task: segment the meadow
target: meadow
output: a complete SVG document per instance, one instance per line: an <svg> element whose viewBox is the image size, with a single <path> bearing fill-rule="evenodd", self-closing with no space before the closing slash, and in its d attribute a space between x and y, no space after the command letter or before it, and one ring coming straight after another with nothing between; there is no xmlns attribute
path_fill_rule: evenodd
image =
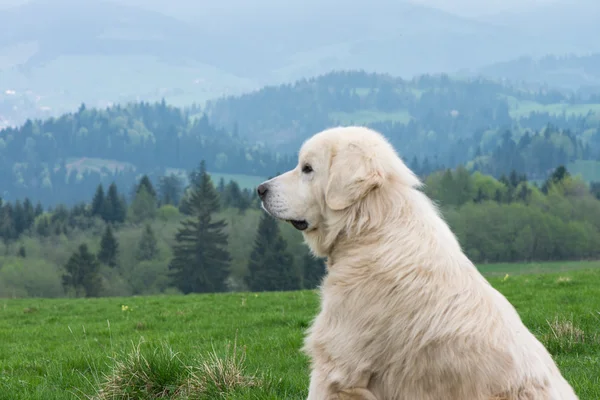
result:
<svg viewBox="0 0 600 400"><path fill-rule="evenodd" d="M172 295L83 299L0 299L0 399L153 399L164 398L193 399L303 399L307 395L308 377L307 360L300 352L304 331L318 310L318 296L313 290L281 293L234 293L207 295ZM526 324L547 346L581 399L600 399L600 262L582 263L514 264L490 265L480 268L490 281L514 304Z"/></svg>

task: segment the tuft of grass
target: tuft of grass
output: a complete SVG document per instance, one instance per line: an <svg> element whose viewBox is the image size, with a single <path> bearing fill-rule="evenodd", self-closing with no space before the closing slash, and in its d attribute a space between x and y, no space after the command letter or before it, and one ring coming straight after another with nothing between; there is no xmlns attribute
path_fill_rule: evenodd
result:
<svg viewBox="0 0 600 400"><path fill-rule="evenodd" d="M177 393L179 383L184 377L185 369L183 364L176 353L166 344L156 347L147 355L142 350L143 339L141 339L127 355L112 358L113 364L109 373L105 374L100 386L98 393L90 398L96 400L139 399L153 399L170 398Z"/></svg>
<svg viewBox="0 0 600 400"><path fill-rule="evenodd" d="M207 387L212 388L218 392L224 393L241 388L247 388L261 385L261 380L253 375L246 375L245 370L246 348L237 349L237 337L233 344L233 349L230 354L231 343L227 344L225 357L220 357L214 348L207 358L202 364L200 372L207 382Z"/></svg>
<svg viewBox="0 0 600 400"><path fill-rule="evenodd" d="M166 342L147 351L142 350L143 338L128 353L112 358L112 369L99 380L99 390L95 395L87 397L91 400L108 400L194 398L225 398L232 392L261 385L263 381L255 376L245 374L245 348L237 348L237 336L233 344L233 349L230 353L232 345L227 342L225 356L220 356L214 348L203 360L191 360L194 362L185 362Z"/></svg>
<svg viewBox="0 0 600 400"><path fill-rule="evenodd" d="M570 277L566 276L559 276L556 281L558 284L564 283L562 284L572 282L572 279Z"/></svg>
<svg viewBox="0 0 600 400"><path fill-rule="evenodd" d="M586 344L586 334L582 329L574 324L573 320L562 319L557 316L552 320L546 320L547 323L551 331L542 336L542 341L552 353L556 354L561 353L568 353L575 350L578 347ZM596 337L592 337L587 340L595 341Z"/></svg>

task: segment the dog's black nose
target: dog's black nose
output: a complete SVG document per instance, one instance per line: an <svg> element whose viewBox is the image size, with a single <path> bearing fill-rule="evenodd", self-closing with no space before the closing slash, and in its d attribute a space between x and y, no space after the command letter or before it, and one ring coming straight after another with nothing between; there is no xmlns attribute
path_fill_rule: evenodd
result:
<svg viewBox="0 0 600 400"><path fill-rule="evenodd" d="M258 196L259 196L261 200L265 197L268 191L268 189L266 185L264 184L260 184L257 189Z"/></svg>

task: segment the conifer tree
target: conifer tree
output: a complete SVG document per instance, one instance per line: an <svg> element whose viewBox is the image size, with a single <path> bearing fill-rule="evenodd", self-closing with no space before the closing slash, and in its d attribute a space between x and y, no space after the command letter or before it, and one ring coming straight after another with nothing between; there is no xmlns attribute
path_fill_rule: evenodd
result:
<svg viewBox="0 0 600 400"><path fill-rule="evenodd" d="M42 206L39 200L35 207L34 212L34 219L40 215L42 215L44 211Z"/></svg>
<svg viewBox="0 0 600 400"><path fill-rule="evenodd" d="M170 272L174 285L184 293L219 292L226 290L225 281L228 275L231 258L227 248L228 239L227 234L223 231L226 225L224 220L215 220L214 215L219 209L219 197L210 177L206 171L204 161L202 161L198 173L194 174L195 179L186 202L190 217L183 221L175 237L176 243L173 247L174 256L169 266Z"/></svg>
<svg viewBox="0 0 600 400"><path fill-rule="evenodd" d="M15 229L13 209L11 203L5 203L0 210L0 237L3 241L8 250L8 245L12 239L16 238L17 233Z"/></svg>
<svg viewBox="0 0 600 400"><path fill-rule="evenodd" d="M156 201L157 195L157 194L148 176L144 175L141 179L139 183L136 187L136 195L143 188L145 188L149 195Z"/></svg>
<svg viewBox="0 0 600 400"><path fill-rule="evenodd" d="M21 245L18 250L18 256L22 258L26 258L26 250L24 246L22 245Z"/></svg>
<svg viewBox="0 0 600 400"><path fill-rule="evenodd" d="M110 224L107 224L105 231L101 239L100 250L98 254L98 260L103 263L111 267L116 267L119 248L118 250L118 242L114 235Z"/></svg>
<svg viewBox="0 0 600 400"><path fill-rule="evenodd" d="M256 235L254 246L248 265L248 270L249 274L246 278L246 282L251 291L281 291L296 290L300 288L300 283L295 268L292 255L287 249L287 243L280 233L279 226L277 220L266 213L263 212Z"/></svg>
<svg viewBox="0 0 600 400"><path fill-rule="evenodd" d="M126 215L126 205L124 199L118 194L118 190L116 185L113 181L110 186L107 194L104 200L102 210L102 215L103 219L107 222L124 222Z"/></svg>
<svg viewBox="0 0 600 400"><path fill-rule="evenodd" d="M595 198L599 200L600 200L600 182L591 182L590 185L590 191Z"/></svg>
<svg viewBox="0 0 600 400"><path fill-rule="evenodd" d="M177 206L179 204L182 193L182 186L181 181L176 175L172 174L168 176L162 176L159 182L160 201L161 205L170 204Z"/></svg>
<svg viewBox="0 0 600 400"><path fill-rule="evenodd" d="M83 243L79 247L77 251L70 257L65 267L65 273L62 279L63 287L67 290L74 290L76 296L95 297L99 296L102 290L102 283L101 278L98 272L99 267L99 263L95 255L89 251L87 244Z"/></svg>
<svg viewBox="0 0 600 400"><path fill-rule="evenodd" d="M24 219L24 220L25 229L28 229L32 227L36 216L35 214L35 210L30 200L26 197L23 203Z"/></svg>
<svg viewBox="0 0 600 400"><path fill-rule="evenodd" d="M136 257L139 261L145 261L154 259L158 255L158 251L157 242L153 231L150 224L146 224L146 225L139 242L138 245Z"/></svg>
<svg viewBox="0 0 600 400"><path fill-rule="evenodd" d="M103 214L103 210L105 198L104 191L102 184L99 184L94 195L91 206L91 215L94 216L102 216Z"/></svg>
<svg viewBox="0 0 600 400"><path fill-rule="evenodd" d="M225 189L225 182L223 177L222 176L219 180L217 188L218 193L221 195L224 193Z"/></svg>
<svg viewBox="0 0 600 400"><path fill-rule="evenodd" d="M16 237L23 233L26 228L25 223L26 225L26 221L25 212L23 206L20 200L16 200L14 204L13 215L13 221Z"/></svg>
<svg viewBox="0 0 600 400"><path fill-rule="evenodd" d="M47 215L45 215L38 220L36 228L36 231L39 236L44 237L50 236L51 232L50 219Z"/></svg>

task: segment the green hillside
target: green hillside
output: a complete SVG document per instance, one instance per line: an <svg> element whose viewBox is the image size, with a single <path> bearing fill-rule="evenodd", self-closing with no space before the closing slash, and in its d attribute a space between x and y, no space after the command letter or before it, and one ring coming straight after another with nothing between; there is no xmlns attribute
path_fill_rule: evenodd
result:
<svg viewBox="0 0 600 400"><path fill-rule="evenodd" d="M528 56L496 63L477 69L477 72L483 76L496 79L507 79L514 82L523 82L540 87L549 86L569 90L576 90L583 88L588 91L596 91L600 84L600 53L596 53L579 55L571 54L563 56L548 55L543 57L536 58Z"/></svg>

